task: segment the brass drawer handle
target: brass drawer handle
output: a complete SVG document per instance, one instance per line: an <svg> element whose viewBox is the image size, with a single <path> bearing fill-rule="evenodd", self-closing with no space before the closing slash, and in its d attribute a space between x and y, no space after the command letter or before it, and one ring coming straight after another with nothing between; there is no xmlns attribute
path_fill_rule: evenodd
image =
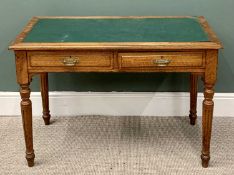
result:
<svg viewBox="0 0 234 175"><path fill-rule="evenodd" d="M171 62L171 60L165 59L157 59L152 61L154 62L152 63L156 64L156 65L161 67L166 66Z"/></svg>
<svg viewBox="0 0 234 175"><path fill-rule="evenodd" d="M74 66L79 62L78 58L76 58L71 56L67 58L66 57L63 61L63 64L67 66Z"/></svg>

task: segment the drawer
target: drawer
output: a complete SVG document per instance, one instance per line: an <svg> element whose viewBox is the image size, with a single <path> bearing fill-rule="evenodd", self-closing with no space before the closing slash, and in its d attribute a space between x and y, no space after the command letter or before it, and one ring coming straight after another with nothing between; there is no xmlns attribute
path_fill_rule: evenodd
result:
<svg viewBox="0 0 234 175"><path fill-rule="evenodd" d="M204 66L204 61L203 52L149 52L140 52L138 53L120 53L118 54L118 58L120 66L120 69L129 68L135 68L140 67L138 68L143 68L152 67L150 68L157 67L161 68L166 67L200 67Z"/></svg>
<svg viewBox="0 0 234 175"><path fill-rule="evenodd" d="M112 68L113 66L113 53L109 52L31 52L29 53L28 54L28 58L29 66L34 67L72 67L91 68Z"/></svg>

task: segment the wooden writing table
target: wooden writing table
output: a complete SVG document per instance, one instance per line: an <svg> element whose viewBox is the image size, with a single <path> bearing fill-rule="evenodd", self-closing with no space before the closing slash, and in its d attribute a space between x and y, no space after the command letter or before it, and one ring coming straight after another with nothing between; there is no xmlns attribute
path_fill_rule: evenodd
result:
<svg viewBox="0 0 234 175"><path fill-rule="evenodd" d="M43 118L46 125L49 125L50 119L48 89L48 72L187 72L191 73L190 80L190 123L194 126L197 116L196 112L197 94L197 82L198 76L201 76L204 82L204 95L202 119L202 151L201 158L203 167L208 167L208 163L210 158L210 145L213 111L213 105L214 87L216 80L216 72L218 57L218 50L222 47L219 40L209 26L204 17L161 17L150 16L146 17L34 17L10 47L15 53L17 80L20 86L21 104L21 108L26 148L26 158L29 166L33 166L35 154L33 148L32 119L32 106L30 98L30 83L33 75L40 74L41 82L41 91L43 106Z"/></svg>

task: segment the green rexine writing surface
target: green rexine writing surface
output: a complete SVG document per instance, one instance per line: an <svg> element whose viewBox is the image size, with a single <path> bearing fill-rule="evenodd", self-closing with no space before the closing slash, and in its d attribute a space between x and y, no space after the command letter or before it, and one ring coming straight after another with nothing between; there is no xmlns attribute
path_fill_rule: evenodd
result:
<svg viewBox="0 0 234 175"><path fill-rule="evenodd" d="M202 42L209 41L208 35L203 29L198 20L195 16L194 18L134 18L100 19L41 19L37 22L33 28L27 35L23 42L65 42Z"/></svg>

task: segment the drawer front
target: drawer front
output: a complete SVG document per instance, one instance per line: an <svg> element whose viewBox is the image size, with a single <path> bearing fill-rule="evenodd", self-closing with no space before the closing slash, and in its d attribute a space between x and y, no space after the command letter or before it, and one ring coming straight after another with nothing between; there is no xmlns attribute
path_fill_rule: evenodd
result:
<svg viewBox="0 0 234 175"><path fill-rule="evenodd" d="M113 54L110 52L69 52L65 53L55 52L32 52L28 54L29 65L32 67L71 67L92 68L110 68L110 70L113 66Z"/></svg>
<svg viewBox="0 0 234 175"><path fill-rule="evenodd" d="M146 67L145 68L149 67L153 68L156 67L160 68L167 67L203 67L204 65L204 60L203 53L201 52L163 52L147 53L149 52L144 53L140 52L142 53L119 53L118 56L120 67L120 69L129 68L138 68L136 67L142 68Z"/></svg>

